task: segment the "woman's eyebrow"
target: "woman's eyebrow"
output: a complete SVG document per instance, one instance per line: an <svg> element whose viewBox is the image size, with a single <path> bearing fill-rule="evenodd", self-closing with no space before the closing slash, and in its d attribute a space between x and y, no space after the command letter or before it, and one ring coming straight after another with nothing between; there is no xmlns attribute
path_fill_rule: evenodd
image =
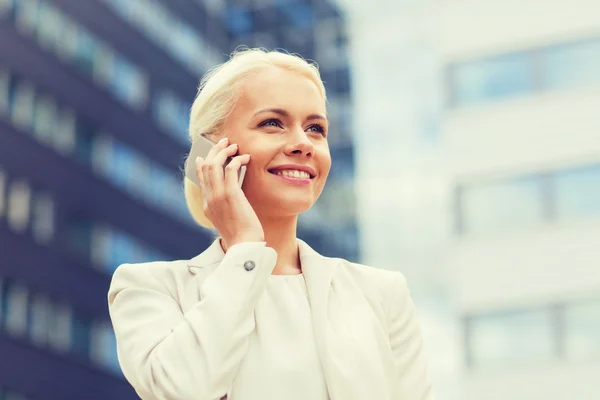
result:
<svg viewBox="0 0 600 400"><path fill-rule="evenodd" d="M274 113L282 116L283 117L289 117L289 113L285 110L280 108L268 108L266 109L262 109L257 112L252 116L255 116L262 113ZM322 120L326 120L327 119L323 116L319 114L311 114L305 119L308 120L314 120L318 119Z"/></svg>

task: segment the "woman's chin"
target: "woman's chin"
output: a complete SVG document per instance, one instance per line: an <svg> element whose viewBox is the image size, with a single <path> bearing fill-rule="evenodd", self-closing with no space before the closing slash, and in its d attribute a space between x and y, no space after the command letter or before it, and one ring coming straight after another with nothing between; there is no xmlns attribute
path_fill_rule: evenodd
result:
<svg viewBox="0 0 600 400"><path fill-rule="evenodd" d="M309 210L313 206L313 201L308 199L306 200L295 198L280 198L265 200L257 202L260 206L253 208L263 215L269 215L275 217L283 217L296 216Z"/></svg>

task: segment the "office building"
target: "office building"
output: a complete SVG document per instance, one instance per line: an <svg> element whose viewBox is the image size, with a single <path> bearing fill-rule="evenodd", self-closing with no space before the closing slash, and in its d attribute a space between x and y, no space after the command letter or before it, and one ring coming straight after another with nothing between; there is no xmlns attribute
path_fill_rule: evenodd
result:
<svg viewBox="0 0 600 400"><path fill-rule="evenodd" d="M463 328L464 366L462 385L463 399L514 399L583 400L600 398L600 278L600 96L600 7L597 2L585 0L554 2L529 0L524 2L449 2L438 10L443 17L440 34L441 51L445 62L447 103L443 118L443 141L454 191L454 234L449 255L456 302Z"/></svg>
<svg viewBox="0 0 600 400"><path fill-rule="evenodd" d="M206 1L98 0L79 2L64 0L0 0L0 399L137 399L121 373L116 358L114 338L108 317L106 296L112 272L121 263L190 258L210 243L212 234L194 225L183 200L181 167L190 143L187 135L188 111L202 73L223 60L238 44L283 48L320 62L330 97L331 147L334 163L329 185L315 209L303 216L299 236L324 253L354 259L359 258L354 212L352 139L349 121L350 95L348 66L345 60L344 20L330 2L286 2L275 5L240 5Z"/></svg>

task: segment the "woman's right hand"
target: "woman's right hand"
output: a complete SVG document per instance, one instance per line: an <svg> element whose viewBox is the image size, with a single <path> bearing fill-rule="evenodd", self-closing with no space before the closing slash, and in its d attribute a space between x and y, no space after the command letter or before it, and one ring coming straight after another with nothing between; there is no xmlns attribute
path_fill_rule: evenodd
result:
<svg viewBox="0 0 600 400"><path fill-rule="evenodd" d="M238 151L237 144L230 144L227 138L223 138L210 150L206 158L198 157L196 161L196 172L201 187L204 203L204 213L218 231L224 241L226 246L230 247L238 243L264 241L264 232L261 224L254 210L239 185L238 180L238 172L242 165L247 165L250 159L250 154L234 156ZM224 165L228 157L234 157L224 169Z"/></svg>

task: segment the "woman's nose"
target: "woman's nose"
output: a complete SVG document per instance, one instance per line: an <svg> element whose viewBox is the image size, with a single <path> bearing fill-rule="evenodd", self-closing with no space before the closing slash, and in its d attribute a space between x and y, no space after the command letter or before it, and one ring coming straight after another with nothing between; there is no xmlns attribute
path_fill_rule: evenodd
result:
<svg viewBox="0 0 600 400"><path fill-rule="evenodd" d="M312 156L314 153L314 145L310 139L305 132L301 129L296 129L294 133L289 136L289 143L287 144L286 153L288 155L301 155Z"/></svg>

